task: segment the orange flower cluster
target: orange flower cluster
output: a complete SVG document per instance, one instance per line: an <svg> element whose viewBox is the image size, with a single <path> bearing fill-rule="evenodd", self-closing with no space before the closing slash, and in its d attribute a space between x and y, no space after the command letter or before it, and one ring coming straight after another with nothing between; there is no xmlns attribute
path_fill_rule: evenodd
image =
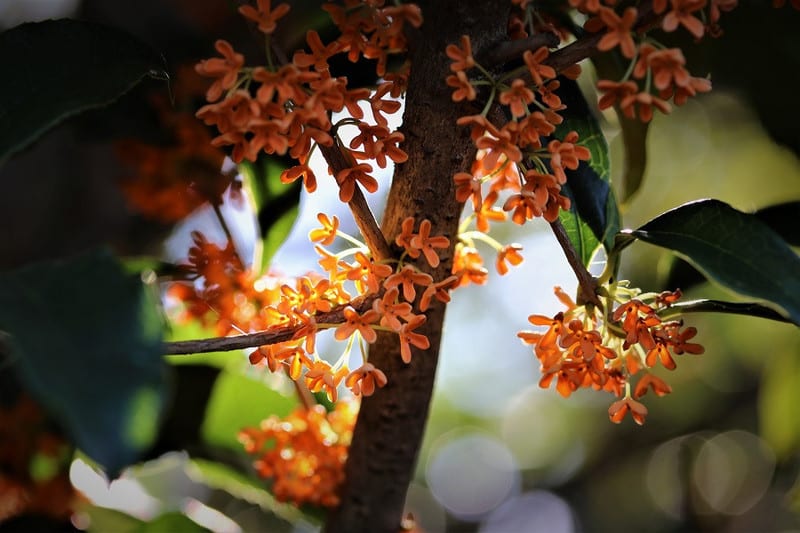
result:
<svg viewBox="0 0 800 533"><path fill-rule="evenodd" d="M40 407L24 394L12 405L0 408L0 523L13 517L28 514L41 514L62 521L68 520L77 496L68 478L69 458L71 454L66 452L67 444L58 436L48 429L48 424ZM46 479L36 479L29 469L37 456L52 462L60 468Z"/></svg>
<svg viewBox="0 0 800 533"><path fill-rule="evenodd" d="M552 138L563 118L557 113L566 108L555 92L560 84L555 70L545 63L550 53L546 47L523 53L524 66L496 78L475 61L469 37L464 35L458 44L450 44L445 51L452 62L447 84L455 89L452 96L453 101L476 100L480 86L490 85L492 89L481 114L460 117L457 124L471 127L471 137L478 151L470 172L458 172L454 177L457 201L471 201L473 212L464 222L459 230L460 241L456 248L454 273L458 276L460 285L485 282L487 273L475 244L477 239L491 246L497 254L496 267L501 275L508 273L508 266L522 263L521 247L517 244L503 245L487 235L491 221L504 221L510 211L512 220L519 225L539 216L550 222L556 221L561 209L570 209L570 200L560 192L567 179L565 170L576 170L581 162L590 159L589 149L579 145L577 131L568 132L562 139ZM506 110L505 116L511 118L501 125L494 124L486 117L495 101ZM580 74L580 67L573 65L560 73L574 80ZM473 220L477 231L466 231ZM470 78L467 72L477 72L476 78Z"/></svg>
<svg viewBox="0 0 800 533"><path fill-rule="evenodd" d="M360 131L347 148L342 141L336 143L352 164L335 175L342 202L350 201L357 183L372 193L379 187L372 175L373 166L358 160L374 159L378 167L385 167L388 159L400 164L408 158L399 145L404 139L403 134L387 129L387 116L400 110L400 103L395 100L406 88L407 64L397 72L386 73L388 55L402 52L407 48L403 28L406 23L416 26L422 24L419 8L412 4L385 7L382 0L371 2L346 0L343 6L329 2L323 6L342 33L335 41L324 44L316 31L308 31L307 42L310 52L300 49L293 54L292 62L275 67L270 42L278 20L289 12L289 4L281 4L272 9L269 1L258 0L258 9L248 5L240 7L241 14L257 23L267 40L268 66L246 67L244 58L227 41L217 41L216 48L222 57L202 61L196 66L198 73L216 79L207 92L208 103L196 115L221 133L211 142L215 146L231 146L233 161L255 160L262 151L268 154L288 154L300 163L286 170L281 177L284 184L302 178L306 189L312 193L317 187L316 177L307 162L315 146L334 146L339 126L356 125ZM361 57L377 60L376 73L385 79L374 92L364 88L349 88L347 77L332 77L328 62L336 54L346 54L353 63ZM346 110L351 117L333 125L330 113ZM365 122L361 102L368 105L376 125Z"/></svg>
<svg viewBox="0 0 800 533"><path fill-rule="evenodd" d="M224 152L211 146L211 137L206 128L188 112L175 109L159 92L151 98L152 106L158 115L161 126L168 132L171 142L165 145L150 144L137 139L126 139L115 142L116 154L130 172L121 183L122 190L132 208L145 217L165 223L175 222L184 218L205 202L220 204L223 193L232 184L233 176L221 173ZM188 107L196 93L196 78L202 80L192 71L181 69L177 74L175 88L177 108Z"/></svg>
<svg viewBox="0 0 800 533"><path fill-rule="evenodd" d="M541 365L542 377L538 385L546 389L555 379L557 391L565 398L578 389L588 387L609 392L621 398L609 408L610 419L618 424L629 411L637 424L642 424L648 411L638 400L651 389L660 397L672 391L669 385L650 371L659 363L670 371L677 367L672 355L704 353L701 345L689 342L698 332L692 327L683 328L682 321L663 321L659 314L680 298L680 291L642 295L619 284L607 286L606 297L600 298L608 312L602 311L590 305L577 306L558 286L555 293L568 309L552 317L531 314L529 321L545 331L541 332L522 331L518 335L524 343L534 345L534 352ZM642 371L647 372L638 380L631 394L631 378ZM612 305L619 304L611 313Z"/></svg>
<svg viewBox="0 0 800 533"><path fill-rule="evenodd" d="M671 112L670 98L677 105L683 105L688 98L711 90L711 80L691 76L685 68L685 59L680 48L666 48L649 37L637 43L638 37L636 26L638 14L636 7L627 7L621 15L614 10L616 2L595 0L570 0L570 5L591 16L584 27L591 32L604 32L597 46L600 51L608 51L619 47L623 56L631 61L629 68L621 81L603 80L598 81L598 89L602 94L599 105L602 110L616 104L628 118L637 117L645 123L652 119L654 108L666 114ZM719 20L723 11L730 11L736 7L738 0L653 0L652 5L653 11L660 16L660 28L667 32L672 32L682 26L699 40L707 33L712 36L720 36Z"/></svg>
<svg viewBox="0 0 800 533"><path fill-rule="evenodd" d="M344 468L358 408L354 401L339 401L332 412L326 412L321 404L310 408L300 407L283 419L273 416L263 421L258 428L245 428L238 437L248 453L257 456L254 466L259 475L273 481L272 488L275 497L281 502L292 502L297 505L306 504L334 507L339 503L337 489L344 479Z"/></svg>

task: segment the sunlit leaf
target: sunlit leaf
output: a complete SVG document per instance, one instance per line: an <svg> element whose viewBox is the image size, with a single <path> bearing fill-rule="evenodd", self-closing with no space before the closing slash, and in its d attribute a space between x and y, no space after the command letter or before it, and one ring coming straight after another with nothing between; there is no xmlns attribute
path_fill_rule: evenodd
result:
<svg viewBox="0 0 800 533"><path fill-rule="evenodd" d="M781 237L755 216L741 212L718 200L700 200L679 207L666 212L637 229L622 235L619 242L635 238L672 250L698 268L709 278L739 293L772 302L785 310L794 323L800 324L800 259Z"/></svg>
<svg viewBox="0 0 800 533"><path fill-rule="evenodd" d="M25 386L69 432L77 446L113 473L136 460L139 453L152 443L163 401L165 385L163 362L161 358L161 321L151 293L138 276L130 275L108 252L98 251L70 259L33 265L14 271L0 273L0 329L9 333L13 362Z"/></svg>
<svg viewBox="0 0 800 533"><path fill-rule="evenodd" d="M111 103L147 76L163 79L167 78L163 59L147 45L123 31L95 23L71 20L51 20L24 24L0 33L0 72L4 73L0 91L0 163L13 153L22 149L58 123L75 114Z"/></svg>
<svg viewBox="0 0 800 533"><path fill-rule="evenodd" d="M236 450L243 450L237 439L238 432L247 427L257 427L262 420L272 415L286 416L297 403L296 398L285 396L272 388L257 376L249 376L232 369L222 372L216 381L208 405L204 422L201 431L203 439L209 444Z"/></svg>
<svg viewBox="0 0 800 533"><path fill-rule="evenodd" d="M610 163L608 146L597 121L589 110L586 101L574 81L562 80L562 86L559 91L559 95L567 106L564 116L564 122L558 127L555 137L562 138L571 131L576 131L579 136L579 143L588 148L591 154L591 159L588 163L582 162L576 171L567 171L567 182L562 192L571 199L571 210L560 212L560 219L566 230L571 242L585 265L588 265L597 248L602 244L609 251L614 243L614 236L619 230L619 214L615 198L610 186Z"/></svg>

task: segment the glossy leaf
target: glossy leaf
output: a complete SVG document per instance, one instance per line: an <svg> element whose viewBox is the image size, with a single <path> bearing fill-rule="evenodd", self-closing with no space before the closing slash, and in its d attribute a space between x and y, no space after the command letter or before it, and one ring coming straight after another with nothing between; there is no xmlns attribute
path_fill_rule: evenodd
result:
<svg viewBox="0 0 800 533"><path fill-rule="evenodd" d="M586 101L575 82L563 79L559 95L567 106L564 117L564 121L557 129L555 137L561 139L572 130L579 134L579 143L589 149L592 159L588 162L582 162L576 171L567 171L567 183L562 190L571 200L570 210L560 212L560 219L566 230L570 240L584 264L588 265L597 248L602 244L609 251L614 243L614 236L619 230L619 214L615 198L610 185L610 163L608 146L597 121L589 110Z"/></svg>
<svg viewBox="0 0 800 533"><path fill-rule="evenodd" d="M0 93L0 163L15 152L24 148L49 129L69 117L86 110L107 105L129 90L146 76L167 79L163 59L147 45L125 32L95 23L65 19L23 24L0 34L0 72L4 73Z"/></svg>
<svg viewBox="0 0 800 533"><path fill-rule="evenodd" d="M629 236L672 250L685 259L689 261L709 278L739 293L768 301L781 307L795 324L800 324L800 259L781 237L755 216L741 212L718 200L701 200L687 204L666 212L637 229L630 232Z"/></svg>
<svg viewBox="0 0 800 533"><path fill-rule="evenodd" d="M791 245L800 247L800 213L800 201L793 201L761 208L753 214L770 227Z"/></svg>
<svg viewBox="0 0 800 533"><path fill-rule="evenodd" d="M13 362L24 385L67 430L78 447L113 473L136 460L139 453L153 442L163 401L165 387L163 362L161 358L161 322L151 293L138 276L129 274L108 252L100 251L65 260L33 265L14 271L0 273L0 329L9 333Z"/></svg>

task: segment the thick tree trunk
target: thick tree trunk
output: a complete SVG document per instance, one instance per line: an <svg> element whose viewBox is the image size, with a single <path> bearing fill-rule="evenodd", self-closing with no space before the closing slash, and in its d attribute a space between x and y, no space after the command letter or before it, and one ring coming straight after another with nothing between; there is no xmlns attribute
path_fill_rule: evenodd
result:
<svg viewBox="0 0 800 533"><path fill-rule="evenodd" d="M425 22L412 36L412 65L402 129L406 139L403 147L409 154L409 160L396 170L381 228L391 244L399 231L402 220L409 216L432 220L432 235L443 234L451 239L451 248L441 254L442 261L438 268L430 269L421 257L418 266L439 281L449 276L461 207L456 201L452 176L457 172L469 170L474 151L467 128L457 127L458 116L479 112L453 102L445 78L451 73L445 48L465 34L471 35L475 55L504 39L510 2L506 0L467 2L456 0L428 0L419 2ZM382 333L370 351L370 361L385 372L389 379L388 385L363 401L350 450L340 508L331 513L325 529L328 533L386 532L398 533L407 491L414 469L427 418L436 370L445 306L438 303L427 312L428 319L421 332L428 336L432 347L424 351L414 349L412 362L406 366L401 360L397 335Z"/></svg>

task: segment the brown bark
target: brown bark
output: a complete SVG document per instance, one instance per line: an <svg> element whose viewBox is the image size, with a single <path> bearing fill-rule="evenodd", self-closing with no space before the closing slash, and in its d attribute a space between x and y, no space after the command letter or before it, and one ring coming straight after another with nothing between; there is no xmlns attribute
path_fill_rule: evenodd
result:
<svg viewBox="0 0 800 533"><path fill-rule="evenodd" d="M461 207L455 199L453 176L456 172L469 170L474 151L467 129L456 126L458 116L477 112L451 101L451 89L445 84L450 62L444 51L448 44L457 43L462 34L471 35L474 55L503 41L510 4L507 0L468 2L456 0L419 1L426 23L412 35L412 66L402 129L406 140L403 147L409 154L408 161L396 169L382 226L383 232L391 244L399 231L402 220L411 215L419 222L427 217L432 223L432 235L444 234L451 239L451 247L442 253L439 267L431 270L421 257L417 265L439 281L449 276ZM424 351L414 349L412 362L406 366L401 360L397 335L382 333L370 351L370 361L385 372L389 379L388 385L363 401L350 450L340 507L331 513L325 531L329 533L386 532L396 533L399 529L408 486L412 477L427 418L436 370L445 306L438 303L427 312L428 320L419 331L428 336L432 347Z"/></svg>

